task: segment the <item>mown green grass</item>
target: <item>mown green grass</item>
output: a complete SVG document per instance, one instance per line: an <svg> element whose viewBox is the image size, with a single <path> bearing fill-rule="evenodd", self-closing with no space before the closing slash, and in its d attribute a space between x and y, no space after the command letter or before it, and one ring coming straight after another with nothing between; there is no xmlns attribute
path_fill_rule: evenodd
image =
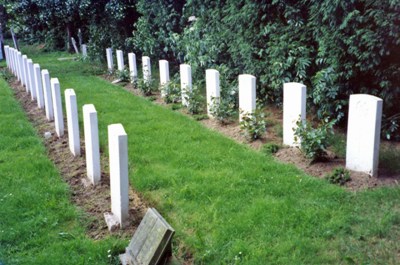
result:
<svg viewBox="0 0 400 265"><path fill-rule="evenodd" d="M308 176L292 166L278 163L274 160L207 129L191 119L168 108L155 105L147 100L134 95L93 75L90 64L72 61L57 61L57 57L66 57L61 53L33 53L31 48L27 53L44 68L49 69L51 77L59 77L62 89L75 88L80 112L80 124L82 129L82 117L81 108L83 104L94 103L98 113L101 148L107 153L107 124L122 123L128 135L129 143L130 184L144 195L146 199L161 212L177 231L175 245L184 245L193 254L196 264L352 264L399 264L399 259L400 191L395 188L383 188L371 191L352 193L317 179Z"/></svg>
<svg viewBox="0 0 400 265"><path fill-rule="evenodd" d="M4 80L0 78L0 217L0 263L9 264L109 264L108 250L121 249L126 242L111 238L98 242L91 240L85 236L85 216L71 204L69 187L62 180L56 168L48 158L44 147L19 105L13 97L12 91Z"/></svg>

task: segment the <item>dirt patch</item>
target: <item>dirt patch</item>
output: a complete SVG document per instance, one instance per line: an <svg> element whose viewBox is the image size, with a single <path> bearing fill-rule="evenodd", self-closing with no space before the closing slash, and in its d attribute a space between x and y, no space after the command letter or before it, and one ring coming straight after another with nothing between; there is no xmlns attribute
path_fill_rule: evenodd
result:
<svg viewBox="0 0 400 265"><path fill-rule="evenodd" d="M101 162L102 172L100 184L95 186L89 185L84 185L86 178L86 165L84 157L85 152L83 139L81 139L81 151L82 155L79 157L74 157L69 150L67 129L64 132L64 136L58 138L55 133L54 123L47 121L44 110L38 108L36 102L31 100L31 97L17 81L13 80L10 84L14 89L15 96L21 104L27 115L30 121L36 129L48 151L48 156L52 160L59 170L63 178L69 185L71 189L71 200L86 214L87 226L87 234L94 239L101 239L110 234L106 225L103 214L111 211L110 194L110 183L108 171L108 159L101 153ZM130 208L130 223L124 230L118 230L113 233L125 238L131 238L143 217L148 207L142 198L140 194L131 188L129 192ZM44 138L44 132L52 132L52 137L48 139Z"/></svg>
<svg viewBox="0 0 400 265"><path fill-rule="evenodd" d="M282 110L275 107L269 107L265 112L268 124L266 133L259 139L249 142L244 135L238 122L234 122L230 124L222 124L215 120L211 119L205 119L200 121L204 126L219 132L228 137L242 144L244 144L256 150L260 150L265 143L274 143L278 145L282 144L282 138L274 127L278 126L282 124ZM285 163L292 164L301 169L309 175L319 178L323 178L330 173L336 168L341 167L345 167L345 159L339 158L329 151L325 161L312 163L307 159L304 156L298 148L292 148L283 146L275 155L275 159ZM379 167L379 177L372 177L367 174L358 172L350 171L351 180L344 185L348 190L355 191L384 186L396 186L400 184L400 174L389 173L385 168ZM121 85L125 89L138 96L144 96L138 89L134 89L133 84ZM158 92L151 96L155 97L154 103L161 105L167 105L163 100ZM184 109L180 109L181 113L191 116ZM396 144L395 147L400 151L400 144ZM393 146L395 144L389 143Z"/></svg>

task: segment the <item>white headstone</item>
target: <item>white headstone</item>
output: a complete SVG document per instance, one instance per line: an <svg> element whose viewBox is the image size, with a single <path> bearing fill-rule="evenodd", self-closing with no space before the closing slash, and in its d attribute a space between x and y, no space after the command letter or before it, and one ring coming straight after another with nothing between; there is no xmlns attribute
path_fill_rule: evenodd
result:
<svg viewBox="0 0 400 265"><path fill-rule="evenodd" d="M59 78L51 78L51 90L53 101L54 118L56 134L59 136L57 137L62 137L64 134L64 123L63 119L62 102L61 98L60 85L58 79Z"/></svg>
<svg viewBox="0 0 400 265"><path fill-rule="evenodd" d="M9 46L7 45L5 45L4 48L6 62L8 69L9 67L9 55L8 50L9 52Z"/></svg>
<svg viewBox="0 0 400 265"><path fill-rule="evenodd" d="M36 99L36 90L34 72L33 62L32 59L28 59L28 70L29 82L30 86L29 87L31 95L31 99L34 100Z"/></svg>
<svg viewBox="0 0 400 265"><path fill-rule="evenodd" d="M77 55L78 54L79 56L79 52L76 41L75 40L72 36L71 39L71 41L73 45L74 49Z"/></svg>
<svg viewBox="0 0 400 265"><path fill-rule="evenodd" d="M37 104L40 109L44 108L45 103L43 94L42 81L41 76L41 72L40 65L38 64L34 64L34 75L36 91L37 99Z"/></svg>
<svg viewBox="0 0 400 265"><path fill-rule="evenodd" d="M113 72L114 67L113 60L112 52L112 48L107 48L106 51L107 64L109 72Z"/></svg>
<svg viewBox="0 0 400 265"><path fill-rule="evenodd" d="M26 87L26 74L25 61L24 59L28 57L26 55L22 55L21 57L21 61L22 77L22 85Z"/></svg>
<svg viewBox="0 0 400 265"><path fill-rule="evenodd" d="M18 51L16 55L17 61L17 69L18 79L21 83L22 84L23 84L22 75L22 63L21 61L22 57L22 53Z"/></svg>
<svg viewBox="0 0 400 265"><path fill-rule="evenodd" d="M29 93L29 82L28 69L28 65L27 61L28 59L26 55L23 55L22 58L23 66L24 82L25 88L27 93L28 91Z"/></svg>
<svg viewBox="0 0 400 265"><path fill-rule="evenodd" d="M184 106L188 106L187 97L187 92L191 92L192 90L192 81L191 66L187 64L181 64L180 67L180 77L181 87L182 105Z"/></svg>
<svg viewBox="0 0 400 265"><path fill-rule="evenodd" d="M130 73L131 83L132 83L137 80L137 72L136 55L133 53L128 53L128 61Z"/></svg>
<svg viewBox="0 0 400 265"><path fill-rule="evenodd" d="M214 103L219 104L220 100L220 84L219 73L217 70L213 69L207 69L206 72L206 83L207 103L207 110L208 116L212 117L212 115L210 112L210 108L212 107L213 101L212 99L215 98Z"/></svg>
<svg viewBox="0 0 400 265"><path fill-rule="evenodd" d="M300 146L300 139L295 140L294 130L298 127L296 123L300 118L304 122L306 119L306 86L302 84L293 82L291 83L285 83L283 90L283 144L290 146Z"/></svg>
<svg viewBox="0 0 400 265"><path fill-rule="evenodd" d="M93 185L97 185L101 180L100 157L99 145L98 126L97 112L93 104L87 104L83 106L84 135L85 141L86 160L87 172L88 177Z"/></svg>
<svg viewBox="0 0 400 265"><path fill-rule="evenodd" d="M48 70L45 69L41 71L42 79L42 85L44 94L44 98L45 106L46 117L48 121L52 121L54 118L53 107L53 103L51 89L50 80L50 76Z"/></svg>
<svg viewBox="0 0 400 265"><path fill-rule="evenodd" d="M160 86L162 87L166 85L170 81L169 68L169 64L167 60L159 60L160 78ZM164 97L166 96L164 90L161 90L161 96Z"/></svg>
<svg viewBox="0 0 400 265"><path fill-rule="evenodd" d="M82 44L81 47L82 56L85 58L87 57L87 45L86 44Z"/></svg>
<svg viewBox="0 0 400 265"><path fill-rule="evenodd" d="M129 192L128 169L128 138L122 124L113 124L108 126L109 155L110 173L111 204L111 211L116 217L122 229L124 226L128 220L129 216Z"/></svg>
<svg viewBox="0 0 400 265"><path fill-rule="evenodd" d="M116 50L117 62L118 69L119 71L123 71L124 70L124 66L123 51L121 50Z"/></svg>
<svg viewBox="0 0 400 265"><path fill-rule="evenodd" d="M346 160L346 168L352 170L366 173L374 177L378 177L379 148L380 146L380 137L383 101L379 98L371 95L363 94L350 95L347 137Z"/></svg>
<svg viewBox="0 0 400 265"><path fill-rule="evenodd" d="M239 110L241 114L239 116L239 120L241 121L244 115L253 113L256 109L256 79L253 75L245 74L241 74L243 75L239 75Z"/></svg>
<svg viewBox="0 0 400 265"><path fill-rule="evenodd" d="M151 79L151 67L150 58L147 56L143 56L142 59L143 74L143 78L144 82L149 82Z"/></svg>
<svg viewBox="0 0 400 265"><path fill-rule="evenodd" d="M69 146L71 153L75 156L80 156L81 152L80 151L80 141L79 126L78 117L77 100L75 92L73 89L66 89L65 92L65 102L66 108L67 124L68 130Z"/></svg>

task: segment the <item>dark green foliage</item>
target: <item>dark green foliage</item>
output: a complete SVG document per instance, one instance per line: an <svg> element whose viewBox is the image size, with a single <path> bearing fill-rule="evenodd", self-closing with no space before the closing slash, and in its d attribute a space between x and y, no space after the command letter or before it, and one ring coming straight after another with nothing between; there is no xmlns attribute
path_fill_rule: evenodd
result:
<svg viewBox="0 0 400 265"><path fill-rule="evenodd" d="M256 110L252 113L244 113L241 120L240 125L241 128L244 132L245 137L250 141L253 141L262 137L266 131L266 126L265 115L262 104L257 104Z"/></svg>
<svg viewBox="0 0 400 265"><path fill-rule="evenodd" d="M217 98L213 97L211 100L210 108L210 112L211 114L219 123L224 124L228 124L233 122L234 118L238 117L237 116L237 112L235 108L235 104L228 98Z"/></svg>
<svg viewBox="0 0 400 265"><path fill-rule="evenodd" d="M334 169L334 171L330 174L329 174L325 177L330 183L335 184L343 185L347 182L351 180L350 173L349 171L342 167L341 167Z"/></svg>
<svg viewBox="0 0 400 265"><path fill-rule="evenodd" d="M180 84L176 83L178 82L171 81L166 84L160 87L161 93L163 93L165 95L163 99L164 99L164 102L168 104L173 103L178 103L181 99L181 91Z"/></svg>
<svg viewBox="0 0 400 265"><path fill-rule="evenodd" d="M281 147L277 144L273 143L268 143L264 145L263 144L262 151L262 152L268 155L274 154L278 152L280 148Z"/></svg>
<svg viewBox="0 0 400 265"><path fill-rule="evenodd" d="M192 90L186 89L186 93L185 98L187 102L187 108L190 114L199 114L203 112L204 110L205 105L205 101L204 97L201 93L200 88L196 85L192 86Z"/></svg>
<svg viewBox="0 0 400 265"><path fill-rule="evenodd" d="M137 82L136 83L136 87L134 87L140 90L143 95L148 96L152 95L157 89L156 83L155 80L150 77L150 80L144 80L143 78L139 78Z"/></svg>
<svg viewBox="0 0 400 265"><path fill-rule="evenodd" d="M118 79L120 79L120 81L125 82L129 82L130 80L130 73L128 69L127 68L123 68L125 69L121 71L120 70L116 70L115 74Z"/></svg>
<svg viewBox="0 0 400 265"><path fill-rule="evenodd" d="M322 124L315 128L314 129L309 122L299 119L296 123L298 127L294 129L295 139L296 141L300 140L300 148L306 157L312 160L312 161L316 161L324 159L326 155L326 150L329 145L329 137L333 132L333 126L336 122L336 120L330 121L326 118Z"/></svg>

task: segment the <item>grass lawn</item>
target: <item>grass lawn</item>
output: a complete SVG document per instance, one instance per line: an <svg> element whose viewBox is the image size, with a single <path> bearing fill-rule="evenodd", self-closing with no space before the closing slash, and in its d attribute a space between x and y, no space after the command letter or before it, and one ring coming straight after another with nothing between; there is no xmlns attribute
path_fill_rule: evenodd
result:
<svg viewBox="0 0 400 265"><path fill-rule="evenodd" d="M45 69L49 69L51 77L59 77L62 90L75 88L80 114L80 125L82 129L82 104L93 103L98 111L100 145L107 155L107 124L122 123L128 135L130 172L130 184L144 195L147 200L161 212L176 230L175 251L184 247L194 254L195 264L398 264L400 260L400 190L395 188L383 188L365 192L351 193L324 181L307 176L293 166L277 163L273 158L261 154L209 130L190 118L132 94L93 75L93 68L90 64L78 61L58 61L57 58L68 56L63 53L41 53L29 47L24 51ZM57 172L45 156L45 150L14 100L10 99L11 93L3 80L1 86L1 130L0 196L5 196L3 200L0 237L1 257L6 260L18 256L35 261L48 255L55 255L53 260L63 259L56 250L63 249L77 265L83 257L103 258L103 262L107 262L106 250L110 244L121 245L111 238L105 241L93 242L85 238L78 211L68 203L68 188L61 182ZM65 231L75 236L64 238L59 233ZM24 124L25 131L15 124ZM13 139L5 141L3 134Z"/></svg>

